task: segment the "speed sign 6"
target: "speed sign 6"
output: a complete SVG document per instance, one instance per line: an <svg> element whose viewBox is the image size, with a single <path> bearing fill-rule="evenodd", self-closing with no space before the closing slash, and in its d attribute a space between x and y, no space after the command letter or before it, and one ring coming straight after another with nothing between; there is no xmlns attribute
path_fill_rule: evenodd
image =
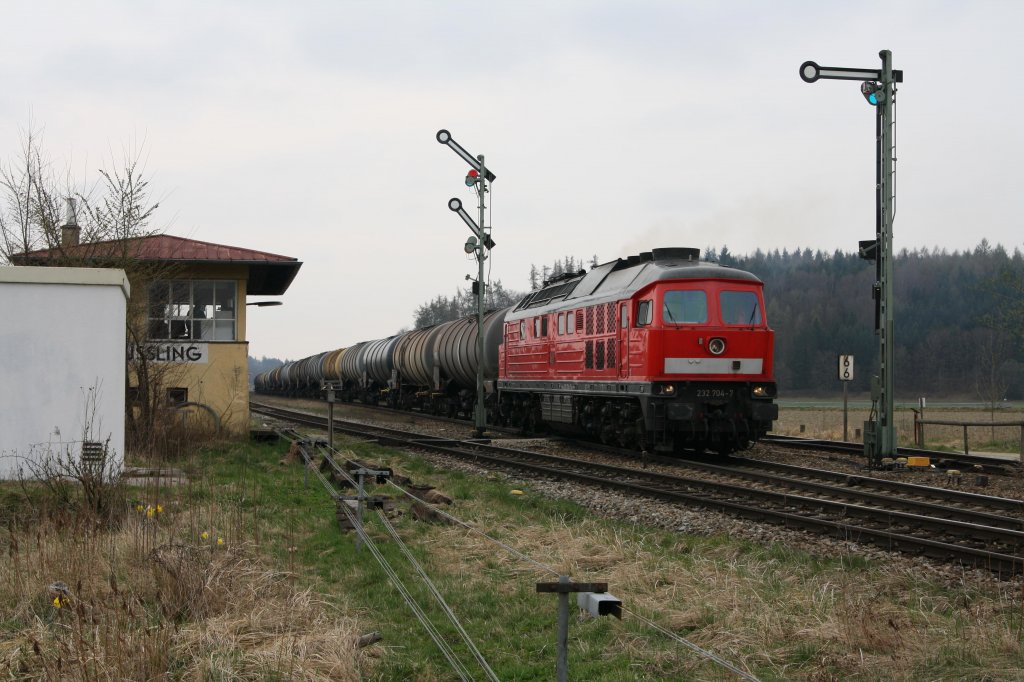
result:
<svg viewBox="0 0 1024 682"><path fill-rule="evenodd" d="M840 381L852 381L854 377L854 355L838 355L838 376Z"/></svg>

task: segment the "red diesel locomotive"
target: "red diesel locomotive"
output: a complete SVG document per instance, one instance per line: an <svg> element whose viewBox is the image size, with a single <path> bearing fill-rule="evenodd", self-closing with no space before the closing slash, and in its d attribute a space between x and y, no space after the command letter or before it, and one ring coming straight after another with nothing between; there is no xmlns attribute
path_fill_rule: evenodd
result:
<svg viewBox="0 0 1024 682"><path fill-rule="evenodd" d="M501 422L532 429L545 424L552 429L586 434L617 445L658 451L705 450L726 453L746 448L770 430L778 412L773 374L773 332L766 323L762 282L751 273L699 260L699 249L665 248L606 263L584 273L564 275L527 296L505 316L496 390Z"/></svg>

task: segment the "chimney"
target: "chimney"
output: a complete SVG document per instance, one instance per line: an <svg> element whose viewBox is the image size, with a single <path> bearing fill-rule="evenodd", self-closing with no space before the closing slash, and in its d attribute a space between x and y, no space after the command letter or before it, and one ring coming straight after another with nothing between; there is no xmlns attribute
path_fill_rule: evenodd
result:
<svg viewBox="0 0 1024 682"><path fill-rule="evenodd" d="M80 228L77 223L75 207L75 198L67 198L66 218L66 222L61 228L61 248L67 248L74 247L79 245L80 237Z"/></svg>

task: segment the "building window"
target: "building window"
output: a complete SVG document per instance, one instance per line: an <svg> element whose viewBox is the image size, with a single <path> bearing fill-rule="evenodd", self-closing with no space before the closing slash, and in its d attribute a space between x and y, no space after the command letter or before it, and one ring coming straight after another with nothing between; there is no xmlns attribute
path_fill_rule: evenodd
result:
<svg viewBox="0 0 1024 682"><path fill-rule="evenodd" d="M188 402L188 389L179 387L175 388L167 388L167 401L169 405L179 405Z"/></svg>
<svg viewBox="0 0 1024 682"><path fill-rule="evenodd" d="M152 283L149 288L149 339L154 340L179 340L234 341L236 337L236 317L237 283L232 280L161 280Z"/></svg>

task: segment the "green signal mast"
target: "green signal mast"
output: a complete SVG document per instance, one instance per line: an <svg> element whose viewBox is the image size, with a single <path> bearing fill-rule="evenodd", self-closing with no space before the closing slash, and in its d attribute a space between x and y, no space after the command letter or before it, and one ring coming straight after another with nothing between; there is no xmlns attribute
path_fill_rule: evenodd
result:
<svg viewBox="0 0 1024 682"><path fill-rule="evenodd" d="M803 62L798 73L805 82L813 83L820 79L861 81L861 93L876 112L876 239L859 242L859 256L876 263L876 280L873 286L873 297L875 301L875 331L879 341L879 374L872 379L872 417L865 424L864 441L865 455L872 465L878 464L882 457L895 457L897 449L894 416L893 272L892 230L893 226L894 99L897 91L896 84L903 82L903 72L892 68L892 56L889 50L879 52L882 64L881 69L861 69L821 66L811 61Z"/></svg>

